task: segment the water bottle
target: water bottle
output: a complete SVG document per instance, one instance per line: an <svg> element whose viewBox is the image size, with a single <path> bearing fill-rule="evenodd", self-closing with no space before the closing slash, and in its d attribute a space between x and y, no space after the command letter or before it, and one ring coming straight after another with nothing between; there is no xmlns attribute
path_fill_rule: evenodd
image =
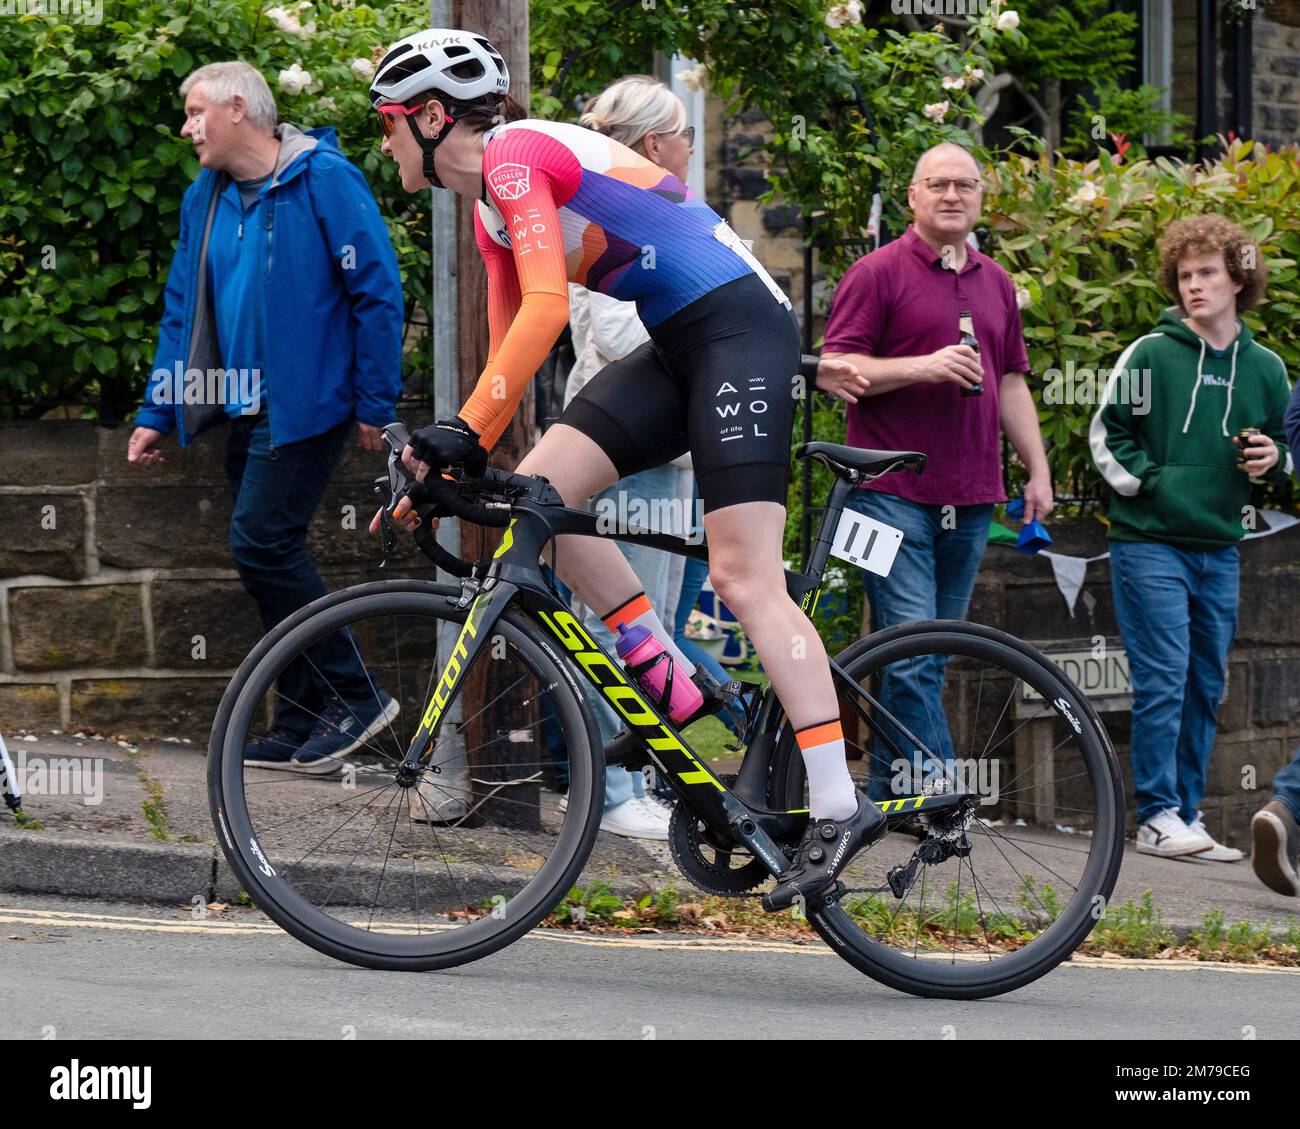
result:
<svg viewBox="0 0 1300 1129"><path fill-rule="evenodd" d="M619 622L616 652L630 672L635 668L642 668L644 664L652 664L634 675L639 686L648 693L659 708L665 711L675 724L681 724L696 712L703 704L703 696L691 678L675 668L673 660L663 645L648 628L639 625L629 628ZM673 672L670 696L665 709L664 690L668 679L669 671Z"/></svg>

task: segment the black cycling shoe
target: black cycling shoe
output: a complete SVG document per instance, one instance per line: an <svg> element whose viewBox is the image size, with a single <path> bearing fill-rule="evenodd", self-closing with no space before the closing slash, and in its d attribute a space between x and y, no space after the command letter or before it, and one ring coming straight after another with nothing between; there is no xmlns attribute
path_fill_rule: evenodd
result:
<svg viewBox="0 0 1300 1129"><path fill-rule="evenodd" d="M819 893L831 887L842 870L861 848L884 836L887 818L864 794L857 792L858 811L847 820L825 819L810 821L789 870L781 875L777 885L762 898L763 908L770 912L788 908L800 897L806 903Z"/></svg>

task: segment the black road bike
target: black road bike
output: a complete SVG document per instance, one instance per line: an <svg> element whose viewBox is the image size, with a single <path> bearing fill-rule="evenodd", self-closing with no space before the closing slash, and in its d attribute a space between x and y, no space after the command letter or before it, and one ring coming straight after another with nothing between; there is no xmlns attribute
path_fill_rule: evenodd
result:
<svg viewBox="0 0 1300 1129"><path fill-rule="evenodd" d="M781 704L772 689L732 682L726 691L744 712L739 773L719 775L560 598L541 563L556 534L605 536L707 560L707 546L643 528L605 529L595 514L567 508L546 479L490 470L482 479L428 483L416 542L460 584L398 579L364 584L324 596L279 625L247 656L224 695L210 736L209 789L214 822L227 859L256 905L290 934L333 958L370 968L419 971L452 967L487 956L529 932L562 903L575 883L626 873L626 841L598 835L608 755L628 769L651 765L676 796L662 867L674 864L697 889L725 897L753 896L786 868L808 819L802 758ZM898 771L883 809L892 832L851 860L834 889L797 909L836 953L879 982L922 996L965 999L995 995L1027 984L1068 958L1097 922L1115 883L1122 854L1124 800L1117 760L1103 726L1081 691L1042 653L999 630L960 621L926 621L875 632L842 650L831 662L853 772L865 792L872 746ZM845 502L856 485L902 468L923 469L925 455L811 443L797 453L823 462L836 477L804 570L786 572L789 595L813 616ZM355 747L333 774L312 776L245 765L245 751L286 707L321 725L348 732ZM438 545L429 519L437 513L505 529L491 560L465 562ZM397 423L385 429L389 474L376 485L388 507L409 488L398 458L408 436ZM323 673L341 650L354 657L365 687L340 686ZM619 717L626 731L606 752L592 713L597 700ZM934 699L943 705L915 732L898 719ZM901 708L925 684L935 691Z"/></svg>

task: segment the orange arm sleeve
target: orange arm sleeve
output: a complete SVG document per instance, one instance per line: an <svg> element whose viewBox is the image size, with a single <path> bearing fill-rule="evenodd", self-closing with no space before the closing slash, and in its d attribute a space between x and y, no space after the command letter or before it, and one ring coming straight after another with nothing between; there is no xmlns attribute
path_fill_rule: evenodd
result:
<svg viewBox="0 0 1300 1129"><path fill-rule="evenodd" d="M558 215L544 171L534 166L527 191L509 200L497 198L490 173L487 179L488 189L510 232L510 252L489 240L476 216L476 236L487 267L489 284L490 359L459 415L480 435L481 446L490 451L512 418L528 384L549 353L568 321L567 272Z"/></svg>

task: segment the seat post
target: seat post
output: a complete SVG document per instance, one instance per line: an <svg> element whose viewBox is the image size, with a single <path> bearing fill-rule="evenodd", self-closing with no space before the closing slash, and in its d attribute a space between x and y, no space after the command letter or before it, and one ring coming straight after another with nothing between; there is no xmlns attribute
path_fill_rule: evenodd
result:
<svg viewBox="0 0 1300 1129"><path fill-rule="evenodd" d="M836 475L834 480L816 537L811 547L809 557L802 570L806 574L813 576L820 582L829 557L835 533L843 507L856 485Z"/></svg>

